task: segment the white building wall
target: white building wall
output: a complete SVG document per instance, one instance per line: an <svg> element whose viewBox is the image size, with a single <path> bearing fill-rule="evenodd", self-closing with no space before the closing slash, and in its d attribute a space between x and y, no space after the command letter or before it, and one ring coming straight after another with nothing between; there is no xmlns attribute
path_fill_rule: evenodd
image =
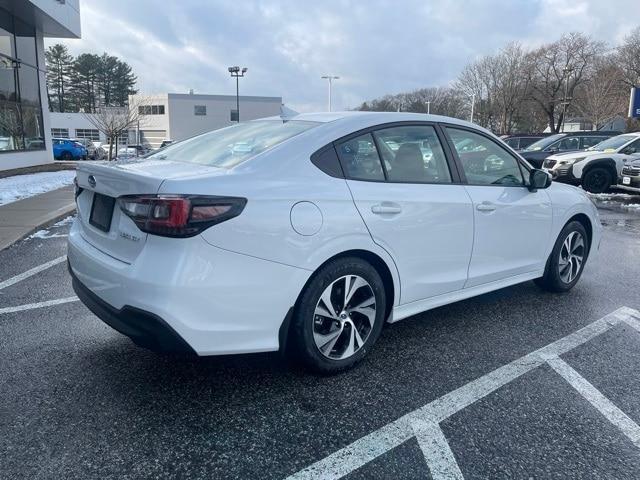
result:
<svg viewBox="0 0 640 480"><path fill-rule="evenodd" d="M69 138L77 138L76 130L79 129L97 129L96 128L83 113L70 113L50 112L50 124L45 133L51 136L51 129L67 129L68 131ZM100 139L103 143L106 142L106 138L103 133L99 132Z"/></svg>
<svg viewBox="0 0 640 480"><path fill-rule="evenodd" d="M236 109L236 97L224 95L202 95L180 94L169 94L169 117L171 140L178 141L202 133L234 124L230 117L231 111ZM282 97L270 97L240 96L240 120L245 121L277 115L281 113ZM206 107L206 115L201 116L195 115L194 110L196 105Z"/></svg>

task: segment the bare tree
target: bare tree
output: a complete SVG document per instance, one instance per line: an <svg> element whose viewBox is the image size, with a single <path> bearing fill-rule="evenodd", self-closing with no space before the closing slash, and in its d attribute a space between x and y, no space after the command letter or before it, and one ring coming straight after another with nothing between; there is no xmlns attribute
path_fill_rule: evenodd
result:
<svg viewBox="0 0 640 480"><path fill-rule="evenodd" d="M146 118L142 113L145 102L141 100L135 100L133 96L125 107L101 107L97 109L95 113L84 113L85 118L98 130L106 136L109 142L108 160L111 161L113 157L113 146L115 141L116 149L118 140L123 133L128 131L133 127L139 124L143 125Z"/></svg>
<svg viewBox="0 0 640 480"><path fill-rule="evenodd" d="M618 48L617 59L619 65L623 71L623 81L629 86L640 86L640 27L637 27L625 38L623 44Z"/></svg>
<svg viewBox="0 0 640 480"><path fill-rule="evenodd" d="M576 91L575 107L577 112L585 119L591 121L596 129L617 115L625 116L628 105L628 91L623 82L624 72L612 56L604 56L596 59L593 73Z"/></svg>
<svg viewBox="0 0 640 480"><path fill-rule="evenodd" d="M558 41L542 46L528 55L527 72L531 88L530 96L543 110L547 114L548 124L552 132L558 132L563 122L567 111L571 105L576 88L586 81L593 67L595 60L604 50L604 45L580 33L573 33L562 36Z"/></svg>

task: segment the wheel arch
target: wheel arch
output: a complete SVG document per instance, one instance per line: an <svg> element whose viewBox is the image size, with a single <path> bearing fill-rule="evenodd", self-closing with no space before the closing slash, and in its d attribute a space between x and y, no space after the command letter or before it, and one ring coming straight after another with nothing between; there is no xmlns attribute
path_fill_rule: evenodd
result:
<svg viewBox="0 0 640 480"><path fill-rule="evenodd" d="M361 249L349 249L336 254L328 258L317 267L307 280L298 294L294 304L289 310L280 328L279 337L280 351L284 352L286 347L291 328L291 321L299 302L300 298L307 287L319 270L323 268L328 263L341 258L355 257L366 261L374 267L381 277L385 290L385 295L387 299L385 307L385 319L389 318L396 302L396 298L399 298L399 285L396 286L396 281L392 272L391 268L383 258L376 253L369 250Z"/></svg>
<svg viewBox="0 0 640 480"><path fill-rule="evenodd" d="M603 158L597 159L587 163L582 169L581 179L591 170L595 168L604 168L610 173L612 177L612 181L616 182L617 176L617 171L616 162L611 158Z"/></svg>
<svg viewBox="0 0 640 480"><path fill-rule="evenodd" d="M589 250L590 252L593 238L593 226L590 219L586 214L582 213L577 213L568 219L564 224L563 228L571 222L576 221L582 224L585 229L587 233L589 245Z"/></svg>

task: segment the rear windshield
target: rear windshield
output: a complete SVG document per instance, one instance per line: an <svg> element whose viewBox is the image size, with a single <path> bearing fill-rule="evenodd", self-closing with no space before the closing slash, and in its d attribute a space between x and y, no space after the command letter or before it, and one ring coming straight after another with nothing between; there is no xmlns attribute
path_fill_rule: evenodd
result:
<svg viewBox="0 0 640 480"><path fill-rule="evenodd" d="M623 146L627 143L639 137L635 135L620 135L608 139L601 142L589 148L588 150L594 151L616 150Z"/></svg>
<svg viewBox="0 0 640 480"><path fill-rule="evenodd" d="M261 120L242 123L207 133L179 142L170 145L158 152L146 157L148 158L185 162L224 168L231 168L264 151L318 125L318 122L294 121Z"/></svg>

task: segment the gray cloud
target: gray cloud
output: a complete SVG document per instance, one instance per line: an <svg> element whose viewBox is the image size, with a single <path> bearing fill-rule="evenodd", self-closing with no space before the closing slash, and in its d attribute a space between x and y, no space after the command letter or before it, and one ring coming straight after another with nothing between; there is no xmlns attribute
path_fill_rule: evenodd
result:
<svg viewBox="0 0 640 480"><path fill-rule="evenodd" d="M326 0L322 1L198 0L165 1L149 0L83 0L81 6L83 39L66 41L73 53L106 51L122 58L131 64L138 76L140 89L145 92L185 92L192 88L201 93L235 93L235 85L228 76L227 67L236 64L249 67L247 77L241 80L241 93L257 95L279 95L290 107L303 111L326 109L326 84L319 77L326 73L340 75L334 90L334 105L338 108L352 108L364 100L388 93L451 82L467 62L487 53L492 53L510 41L519 41L530 47L555 39L565 32L580 31L612 44L619 42L639 22L640 4L638 0L447 0Z"/></svg>

